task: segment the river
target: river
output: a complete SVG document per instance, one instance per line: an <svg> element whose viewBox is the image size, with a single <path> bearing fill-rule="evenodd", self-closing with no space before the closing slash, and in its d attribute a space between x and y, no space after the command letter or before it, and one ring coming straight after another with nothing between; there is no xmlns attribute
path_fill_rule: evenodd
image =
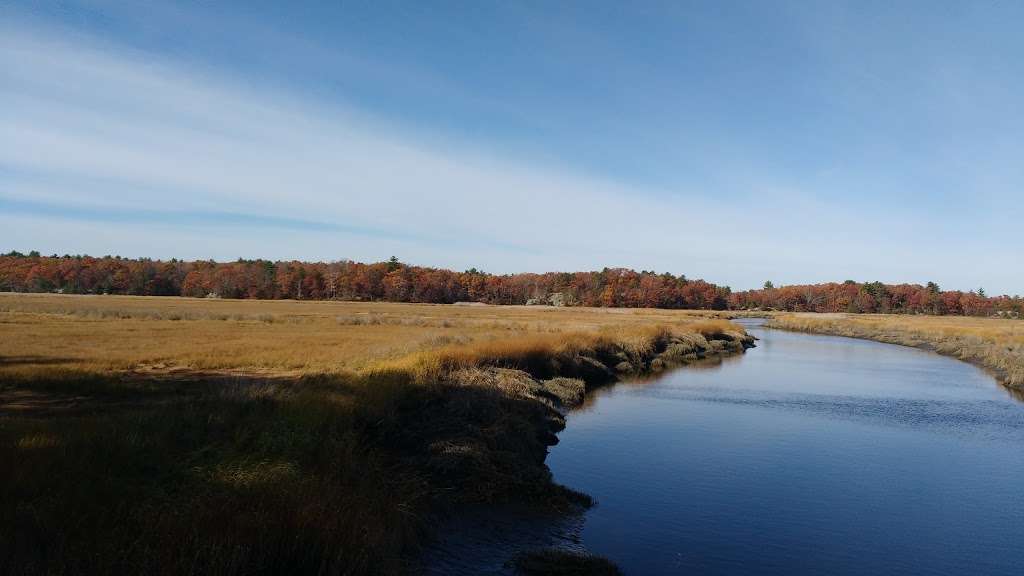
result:
<svg viewBox="0 0 1024 576"><path fill-rule="evenodd" d="M626 574L776 575L815 574L962 575L1016 575L1024 573L1024 547L1020 540L1024 514L1024 406L983 371L968 364L921 350L854 339L776 331L747 321L748 330L760 339L756 348L715 365L677 369L652 380L622 383L596 391L582 408L572 413L547 461L557 481L595 496L599 504L581 516L555 522L482 512L430 554L432 573L508 573L502 559L525 547L547 544L583 548L614 560Z"/></svg>

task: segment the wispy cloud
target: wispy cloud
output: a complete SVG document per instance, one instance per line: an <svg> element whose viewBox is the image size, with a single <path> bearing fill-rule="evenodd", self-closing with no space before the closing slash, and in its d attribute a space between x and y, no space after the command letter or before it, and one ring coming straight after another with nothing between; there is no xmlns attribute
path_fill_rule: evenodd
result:
<svg viewBox="0 0 1024 576"><path fill-rule="evenodd" d="M911 242L926 230L912 216L854 212L805 192L768 182L754 185L739 203L728 195L632 187L575 172L482 152L471 142L433 134L403 132L391 122L346 105L282 91L80 36L55 34L51 29L0 28L0 224L9 247L61 252L105 252L162 257L384 258L392 253L421 263L502 271L586 268L619 265L683 272L746 287L770 278L780 281L805 281L852 277L903 280L935 278L956 283L963 279L941 274L938 267L976 261L969 245L947 246L943 256L910 251ZM1022 279L1006 276L1007 290Z"/></svg>

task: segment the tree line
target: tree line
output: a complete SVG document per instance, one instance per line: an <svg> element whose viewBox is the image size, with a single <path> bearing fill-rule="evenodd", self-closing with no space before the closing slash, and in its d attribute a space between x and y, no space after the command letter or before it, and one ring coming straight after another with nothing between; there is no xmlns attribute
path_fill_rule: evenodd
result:
<svg viewBox="0 0 1024 576"><path fill-rule="evenodd" d="M378 263L239 260L231 262L131 259L114 256L45 256L13 252L0 257L0 291L146 295L264 299L332 299L343 300L442 303L468 301L495 304L525 304L531 301L546 302L557 293L562 304L605 307L635 307L727 309L730 289L682 276L616 268L590 272L498 275L472 269L463 272L409 265L394 259Z"/></svg>
<svg viewBox="0 0 1024 576"><path fill-rule="evenodd" d="M999 313L1014 315L1024 314L1024 298L1007 296L989 297L982 291L942 291L934 282L924 285L845 282L810 285L775 287L768 281L762 289L734 292L729 287L669 274L610 267L600 271L503 274L490 274L473 268L462 272L404 264L396 258L377 263L243 260L232 262L132 259L115 256L96 257L13 252L0 256L0 291L93 294L157 295L246 299L301 299L447 303L466 301L494 304L525 304L557 301L563 305L727 310L768 309L793 311L951 314L985 316Z"/></svg>
<svg viewBox="0 0 1024 576"><path fill-rule="evenodd" d="M762 289L733 293L730 300L730 308L793 311L867 313L887 313L984 316L997 314L1016 317L1024 316L1024 298L1007 296L989 297L982 288L966 292L956 290L944 291L934 281L926 284L884 284L880 282L862 283L849 280L841 283L831 283L774 287L771 282L766 282Z"/></svg>

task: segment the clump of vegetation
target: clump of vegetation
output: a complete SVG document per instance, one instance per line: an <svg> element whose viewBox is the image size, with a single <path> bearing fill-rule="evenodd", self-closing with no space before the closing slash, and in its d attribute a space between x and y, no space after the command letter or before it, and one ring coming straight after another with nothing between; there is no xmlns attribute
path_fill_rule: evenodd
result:
<svg viewBox="0 0 1024 576"><path fill-rule="evenodd" d="M1000 381L1009 388L1024 390L1024 322L1010 319L920 316L850 315L836 314L822 315L797 314L777 316L769 326L793 330L861 338L928 349L982 366L993 372Z"/></svg>
<svg viewBox="0 0 1024 576"><path fill-rule="evenodd" d="M621 572L615 564L605 558L587 553L555 548L551 548L522 554L515 560L515 567L520 573L526 576L620 576Z"/></svg>
<svg viewBox="0 0 1024 576"><path fill-rule="evenodd" d="M261 302L113 297L2 296L16 311L0 312L0 461L15 465L0 466L0 574L141 573L155 574L394 573L407 569L434 510L463 503L514 499L556 511L590 505L589 497L554 483L543 459L564 424L564 409L580 402L586 389L619 378L623 362L636 374L662 364L742 350L750 341L736 325L678 312L620 314L613 310L439 307L421 305ZM428 318L429 322L348 324L335 320L339 315ZM76 314L75 306L128 311L124 314ZM508 330L507 325L541 326L544 330ZM163 316L133 314L138 309L159 310Z"/></svg>

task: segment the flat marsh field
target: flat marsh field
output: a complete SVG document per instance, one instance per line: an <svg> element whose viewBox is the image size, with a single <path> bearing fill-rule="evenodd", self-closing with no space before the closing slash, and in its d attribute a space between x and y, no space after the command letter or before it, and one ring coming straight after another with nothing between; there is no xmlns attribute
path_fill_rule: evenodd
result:
<svg viewBox="0 0 1024 576"><path fill-rule="evenodd" d="M503 340L550 339L566 333L617 333L657 325L675 326L722 315L713 312L629 309L337 302L194 299L178 297L150 297L13 294L0 294L0 376L60 372L169 374L178 371L256 371L291 375L364 371L414 353L447 346Z"/></svg>
<svg viewBox="0 0 1024 576"><path fill-rule="evenodd" d="M544 463L546 448L564 424L564 408L580 402L588 386L700 358L740 352L753 343L741 328L709 312L646 310L288 301L247 301L144 297L0 294L0 481L0 573L309 574L398 573L416 569L415 550L429 534L430 514L461 503L517 499L554 512L588 504L588 497L554 484Z"/></svg>

